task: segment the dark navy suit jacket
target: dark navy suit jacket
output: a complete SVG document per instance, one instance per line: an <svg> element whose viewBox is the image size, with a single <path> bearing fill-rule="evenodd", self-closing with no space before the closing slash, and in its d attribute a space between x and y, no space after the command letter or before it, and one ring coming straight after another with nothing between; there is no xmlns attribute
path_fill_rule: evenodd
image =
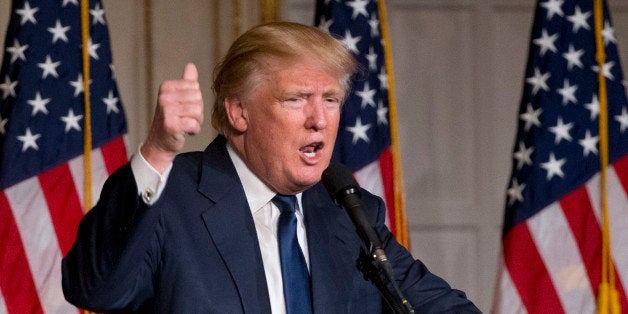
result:
<svg viewBox="0 0 628 314"><path fill-rule="evenodd" d="M176 157L166 186L159 200L150 207L140 201L131 168L128 164L115 172L105 184L99 202L82 220L74 246L63 261L63 287L66 298L80 307L101 312L194 313L270 313L271 309L260 249L251 212L241 183L227 152L225 138L220 136L203 152L187 153ZM365 280L356 265L361 243L347 214L333 202L321 183L303 193L302 199L309 251L314 313L379 313L386 310L378 291L371 283ZM446 282L429 272L421 262L413 258L394 238L384 224L385 210L382 200L364 191L363 198L368 217L380 235L402 291L419 312L479 312L461 291L451 289Z"/></svg>

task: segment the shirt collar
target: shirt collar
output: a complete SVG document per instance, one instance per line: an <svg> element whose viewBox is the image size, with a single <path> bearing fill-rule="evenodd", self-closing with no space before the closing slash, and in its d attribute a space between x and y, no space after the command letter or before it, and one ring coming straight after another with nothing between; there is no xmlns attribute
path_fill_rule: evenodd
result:
<svg viewBox="0 0 628 314"><path fill-rule="evenodd" d="M259 210L271 201L272 199L277 193L273 191L258 178L248 167L235 151L227 144L227 150L242 184L247 200L251 212L254 213ZM302 193L297 193L297 198L298 206L297 211L301 211L302 206L301 201Z"/></svg>

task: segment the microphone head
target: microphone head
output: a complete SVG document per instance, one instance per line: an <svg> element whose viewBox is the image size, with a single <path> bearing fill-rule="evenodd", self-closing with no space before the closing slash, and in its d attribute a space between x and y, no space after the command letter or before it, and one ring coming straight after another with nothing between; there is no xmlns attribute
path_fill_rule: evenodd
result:
<svg viewBox="0 0 628 314"><path fill-rule="evenodd" d="M327 169L322 174L322 180L326 189L332 198L336 201L343 198L343 195L347 194L349 189L351 193L355 193L359 195L360 192L359 185L353 176L353 173L343 164L334 163L329 165Z"/></svg>

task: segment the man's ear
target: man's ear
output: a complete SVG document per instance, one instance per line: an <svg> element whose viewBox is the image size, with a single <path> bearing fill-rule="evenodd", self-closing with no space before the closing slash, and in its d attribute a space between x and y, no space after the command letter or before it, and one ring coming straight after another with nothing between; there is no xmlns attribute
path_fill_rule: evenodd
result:
<svg viewBox="0 0 628 314"><path fill-rule="evenodd" d="M245 132L248 128L248 121L246 111L244 105L240 99L236 98L231 98L227 97L224 101L224 105L226 110L227 116L232 127L239 132Z"/></svg>

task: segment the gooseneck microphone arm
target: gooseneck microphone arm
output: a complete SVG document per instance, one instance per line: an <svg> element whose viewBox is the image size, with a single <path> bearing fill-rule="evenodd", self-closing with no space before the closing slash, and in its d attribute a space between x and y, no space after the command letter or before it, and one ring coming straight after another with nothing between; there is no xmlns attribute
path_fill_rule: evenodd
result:
<svg viewBox="0 0 628 314"><path fill-rule="evenodd" d="M323 173L322 179L325 186L333 200L344 208L356 228L357 233L362 242L360 258L358 260L358 267L366 279L371 281L378 289L389 306L397 313L414 313L411 304L404 297L396 282L392 267L383 249L380 237L368 221L364 213L360 192L360 188L349 169L340 164L331 164ZM393 291L388 287L387 283L391 286Z"/></svg>

